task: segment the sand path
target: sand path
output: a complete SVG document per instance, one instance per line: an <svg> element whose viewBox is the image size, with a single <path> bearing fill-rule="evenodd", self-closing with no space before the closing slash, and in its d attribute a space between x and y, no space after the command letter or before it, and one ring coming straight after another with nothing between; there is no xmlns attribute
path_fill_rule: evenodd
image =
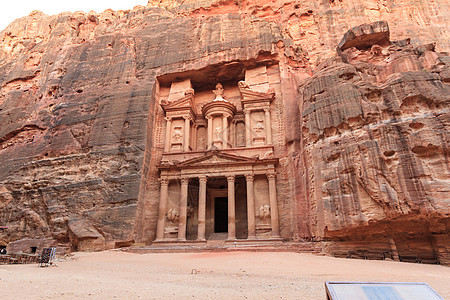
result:
<svg viewBox="0 0 450 300"><path fill-rule="evenodd" d="M95 253L76 253L73 259L56 263L58 267L39 268L35 265L0 265L0 292L4 299L144 299L326 299L323 281L383 281L426 282L446 299L450 299L450 268L436 265L426 265L385 261L372 261L344 259L295 253L263 252L171 253L135 254L115 251L107 251Z"/></svg>

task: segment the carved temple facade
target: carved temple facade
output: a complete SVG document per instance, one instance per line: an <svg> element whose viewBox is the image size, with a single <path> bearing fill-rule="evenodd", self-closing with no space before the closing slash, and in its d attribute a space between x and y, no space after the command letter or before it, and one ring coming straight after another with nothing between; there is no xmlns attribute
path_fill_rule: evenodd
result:
<svg viewBox="0 0 450 300"><path fill-rule="evenodd" d="M214 82L215 88L197 91L190 78L184 78L172 81L164 88L159 89L159 103L163 116L159 138L163 147L157 167L160 187L159 207L155 243L177 242L202 242L207 240L224 239L228 241L245 240L281 240L276 178L279 159L274 154L274 130L280 127L277 121L272 120L274 113L274 101L277 96L275 90L271 87L267 78L267 70L265 66L245 71L245 80L233 81L223 85L218 82Z"/></svg>

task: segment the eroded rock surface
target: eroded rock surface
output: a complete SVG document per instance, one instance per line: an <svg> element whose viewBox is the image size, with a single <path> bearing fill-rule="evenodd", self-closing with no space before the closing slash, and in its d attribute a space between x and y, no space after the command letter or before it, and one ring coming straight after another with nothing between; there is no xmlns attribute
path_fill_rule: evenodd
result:
<svg viewBox="0 0 450 300"><path fill-rule="evenodd" d="M408 41L388 43L389 30L384 23L384 29L376 33L372 30L366 30L369 26L350 30L339 46L343 52L334 62L318 71L301 85L302 107L303 158L299 166L306 171L302 178L304 195L308 200L311 235L342 239L373 241L392 238L402 256L414 256L414 251L419 251L422 258L433 258L435 253L447 253L449 200L449 172L448 157L450 88L446 82L444 58L436 53L432 44L417 46L410 45ZM383 46L369 41L380 40ZM383 30L386 36L380 39ZM355 36L354 31L363 33Z"/></svg>
<svg viewBox="0 0 450 300"><path fill-rule="evenodd" d="M341 1L311 2L162 1L128 11L80 12L49 16L36 12L14 22L0 33L0 226L7 225L8 231L0 232L0 239L15 241L27 237L54 240L82 250L96 250L126 241L149 243L155 238L159 196L156 165L160 156L153 138L161 127L155 95L157 76L193 71L207 78L237 74L245 67L278 63L280 108L277 113L287 126L280 128L280 165L277 182L282 236L286 239L324 241L325 253L377 257L387 252L414 259L420 258L449 263L448 252L449 209L448 114L450 61L443 51L449 51L448 18L445 1L416 3L368 1L345 3Z"/></svg>

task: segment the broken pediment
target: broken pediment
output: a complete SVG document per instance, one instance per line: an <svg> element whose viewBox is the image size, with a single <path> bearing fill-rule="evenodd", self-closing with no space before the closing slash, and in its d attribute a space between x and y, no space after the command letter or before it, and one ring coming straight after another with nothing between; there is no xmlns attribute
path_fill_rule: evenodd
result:
<svg viewBox="0 0 450 300"><path fill-rule="evenodd" d="M182 110L190 109L195 106L194 105L194 93L190 93L179 99L172 102L161 103L162 108L167 112L168 111L172 111L177 110L175 111Z"/></svg>
<svg viewBox="0 0 450 300"><path fill-rule="evenodd" d="M273 90L268 88L267 92L262 92L251 89L251 87L244 81L240 81L238 85L241 96L241 100L243 103L248 102L267 102L265 101L271 102L274 98L275 94Z"/></svg>

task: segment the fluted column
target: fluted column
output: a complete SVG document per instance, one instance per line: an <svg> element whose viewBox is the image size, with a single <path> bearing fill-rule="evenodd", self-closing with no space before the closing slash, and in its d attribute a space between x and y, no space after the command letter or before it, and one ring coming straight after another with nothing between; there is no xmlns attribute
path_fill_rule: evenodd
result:
<svg viewBox="0 0 450 300"><path fill-rule="evenodd" d="M168 178L162 177L160 180L161 187L160 188L160 198L159 209L158 220L157 225L156 240L159 241L164 239L165 219L167 202L168 196L168 185L169 181Z"/></svg>
<svg viewBox="0 0 450 300"><path fill-rule="evenodd" d="M276 186L276 174L274 173L268 173L267 176L269 184L269 190L270 206L271 216L272 238L278 238L280 237L279 228L279 222L278 207L277 203Z"/></svg>
<svg viewBox="0 0 450 300"><path fill-rule="evenodd" d="M185 121L184 132L184 152L189 151L190 137L190 117L185 117L187 116L183 117Z"/></svg>
<svg viewBox="0 0 450 300"><path fill-rule="evenodd" d="M227 176L228 190L228 240L234 240L236 239L235 228L235 176L233 175L229 175L231 176Z"/></svg>
<svg viewBox="0 0 450 300"><path fill-rule="evenodd" d="M268 108L264 108L265 115L266 127L267 144L272 144L272 129L271 124L270 109Z"/></svg>
<svg viewBox="0 0 450 300"><path fill-rule="evenodd" d="M211 149L213 142L213 124L212 126L213 120L211 116L207 116L208 124L207 132L208 132L208 150Z"/></svg>
<svg viewBox="0 0 450 300"><path fill-rule="evenodd" d="M199 179L199 197L198 218L198 235L197 240L205 241L205 233L206 225L205 227L206 215L206 189L207 177L205 176L200 176Z"/></svg>
<svg viewBox="0 0 450 300"><path fill-rule="evenodd" d="M186 239L186 229L187 211L188 185L189 179L187 178L181 178L181 192L180 203L179 212L180 210L179 216L178 240L185 241Z"/></svg>
<svg viewBox="0 0 450 300"><path fill-rule="evenodd" d="M247 209L248 217L247 215L248 225L248 239L255 239L256 237L255 224L255 209L254 188L254 175L252 174L246 174L245 176L246 180L247 192Z"/></svg>
<svg viewBox="0 0 450 300"><path fill-rule="evenodd" d="M223 115L222 122L223 145L223 149L229 148L228 147L228 121L227 116Z"/></svg>
<svg viewBox="0 0 450 300"><path fill-rule="evenodd" d="M170 139L171 139L170 135L171 133L172 119L171 117L167 117L165 118L166 122L166 126L165 139L164 148L164 152L169 152L170 148Z"/></svg>
<svg viewBox="0 0 450 300"><path fill-rule="evenodd" d="M246 147L251 147L252 144L251 139L251 129L250 110L246 109L244 109L245 117L246 138Z"/></svg>

